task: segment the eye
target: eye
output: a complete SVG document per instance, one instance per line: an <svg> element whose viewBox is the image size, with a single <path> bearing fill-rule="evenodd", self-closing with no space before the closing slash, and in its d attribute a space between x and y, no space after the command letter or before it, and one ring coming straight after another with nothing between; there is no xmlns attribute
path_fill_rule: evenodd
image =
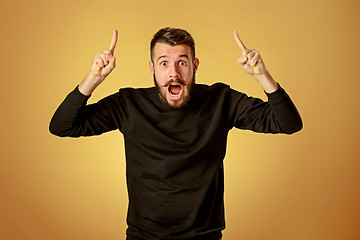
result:
<svg viewBox="0 0 360 240"><path fill-rule="evenodd" d="M186 66L187 64L187 62L183 60L181 61L179 61L179 65L182 66Z"/></svg>
<svg viewBox="0 0 360 240"><path fill-rule="evenodd" d="M167 66L167 62L163 61L165 62L161 62L160 65L161 66Z"/></svg>

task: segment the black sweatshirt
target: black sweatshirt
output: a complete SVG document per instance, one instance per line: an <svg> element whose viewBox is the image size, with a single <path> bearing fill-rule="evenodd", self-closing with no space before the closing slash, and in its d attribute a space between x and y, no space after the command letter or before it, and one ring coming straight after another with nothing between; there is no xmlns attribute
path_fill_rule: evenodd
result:
<svg viewBox="0 0 360 240"><path fill-rule="evenodd" d="M137 89L127 88L105 98L94 104L86 105L88 98L80 93L77 88L69 94L54 114L50 124L50 132L61 137L67 136L74 137L96 135L112 130L119 129L123 134L125 140L126 160L126 171L129 200L127 221L128 225L127 234L129 240L152 239L162 240L177 239L209 240L222 238L221 230L225 228L223 195L224 189L224 180L223 161L225 154L228 131L234 127L265 133L293 133L302 129L302 121L296 108L281 86L275 93L267 94L268 102L247 96L220 82L211 86L195 84L192 97L187 106L177 110L170 109L160 101L156 87Z"/></svg>

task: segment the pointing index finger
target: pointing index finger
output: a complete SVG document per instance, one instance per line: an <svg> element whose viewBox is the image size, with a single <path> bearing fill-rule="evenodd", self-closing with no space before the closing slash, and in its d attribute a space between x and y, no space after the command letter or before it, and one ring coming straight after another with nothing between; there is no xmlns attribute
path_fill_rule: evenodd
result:
<svg viewBox="0 0 360 240"><path fill-rule="evenodd" d="M110 50L113 55L114 53L114 52L117 42L118 36L118 32L115 28L113 31L113 35L109 50Z"/></svg>
<svg viewBox="0 0 360 240"><path fill-rule="evenodd" d="M233 33L234 37L234 38L238 45L241 49L243 51L245 51L247 48L246 47L240 39L236 30L235 29Z"/></svg>

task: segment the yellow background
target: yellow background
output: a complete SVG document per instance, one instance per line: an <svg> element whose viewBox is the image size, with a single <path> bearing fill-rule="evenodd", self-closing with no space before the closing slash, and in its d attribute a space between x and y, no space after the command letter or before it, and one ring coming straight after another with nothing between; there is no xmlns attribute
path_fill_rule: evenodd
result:
<svg viewBox="0 0 360 240"><path fill-rule="evenodd" d="M266 99L261 87L237 65L237 59L241 53L232 36L232 31L236 29L247 47L259 50L267 67L275 79L285 88L296 104L304 121L304 130L291 136L258 134L247 131L232 130L229 137L228 150L225 162L225 195L227 228L224 232L224 239L265 240L360 240L360 184L359 104L360 2L356 0L306 0L298 1L274 0L242 1L238 0L206 1L185 0L181 1L135 0L130 1L48 0L15 1L1 0L0 7L1 128L0 195L0 239L22 240L35 239L106 240L125 239L127 200L124 164L124 149L122 135L116 131L96 137L75 139L54 137L47 131L50 118L62 100L86 75L95 54L108 48L114 27L119 30L119 41L116 49L117 67L93 95L89 102L94 102L126 86L137 87L152 86L152 77L148 68L150 38L159 28L170 26L187 29L195 38L200 65L196 82L210 84L220 81L248 94Z"/></svg>

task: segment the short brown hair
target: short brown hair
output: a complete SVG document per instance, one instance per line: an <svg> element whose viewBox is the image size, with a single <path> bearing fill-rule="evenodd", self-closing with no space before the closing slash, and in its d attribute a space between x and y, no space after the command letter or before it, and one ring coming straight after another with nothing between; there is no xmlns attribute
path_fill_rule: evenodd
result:
<svg viewBox="0 0 360 240"><path fill-rule="evenodd" d="M157 42L166 43L170 45L173 46L180 44L185 44L191 47L191 56L193 61L195 58L195 44L194 40L190 34L185 30L177 28L166 27L161 29L154 35L152 41L151 39L150 49L151 59L153 62L153 50Z"/></svg>

